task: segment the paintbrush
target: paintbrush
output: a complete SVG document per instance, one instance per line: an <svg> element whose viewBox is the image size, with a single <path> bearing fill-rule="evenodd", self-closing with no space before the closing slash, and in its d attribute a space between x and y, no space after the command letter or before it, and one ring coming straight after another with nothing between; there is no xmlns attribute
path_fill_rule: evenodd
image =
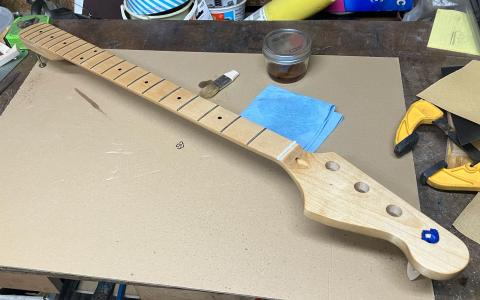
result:
<svg viewBox="0 0 480 300"><path fill-rule="evenodd" d="M199 86L201 89L199 95L204 98L207 99L214 97L217 94L223 89L229 85L239 76L239 72L233 70L226 73L213 81L211 80L199 82Z"/></svg>

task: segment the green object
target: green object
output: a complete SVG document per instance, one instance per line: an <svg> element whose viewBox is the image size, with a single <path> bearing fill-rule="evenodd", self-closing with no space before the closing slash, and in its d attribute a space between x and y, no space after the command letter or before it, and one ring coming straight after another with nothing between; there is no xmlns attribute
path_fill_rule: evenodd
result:
<svg viewBox="0 0 480 300"><path fill-rule="evenodd" d="M22 50L28 50L21 40L20 37L20 31L22 30L21 26L21 22L27 22L29 21L35 23L49 23L51 19L47 16L43 15L33 15L29 16L25 16L21 17L15 19L10 28L5 38L10 47L17 45L17 49Z"/></svg>

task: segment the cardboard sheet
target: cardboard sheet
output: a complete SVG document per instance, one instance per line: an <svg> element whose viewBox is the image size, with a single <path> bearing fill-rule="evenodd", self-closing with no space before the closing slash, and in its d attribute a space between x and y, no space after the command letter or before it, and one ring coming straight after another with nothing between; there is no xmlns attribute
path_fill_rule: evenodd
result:
<svg viewBox="0 0 480 300"><path fill-rule="evenodd" d="M478 124L480 124L480 101L478 101L478 95L480 95L480 86L478 83L480 80L480 61L472 61L461 69L441 79L417 95L422 98L452 113L462 117Z"/></svg>
<svg viewBox="0 0 480 300"><path fill-rule="evenodd" d="M74 66L63 62L50 62L44 70L35 67L0 119L0 167L0 227L2 231L0 266L113 279L123 281L282 299L433 299L431 280L426 279L410 282L406 276L406 259L397 248L383 241L326 227L303 216L303 204L295 185L277 165L240 148ZM397 160L392 151L395 128L405 111L398 59L328 56L313 57L310 72L304 80L285 87L293 91L333 102L346 119L319 150L339 153L418 208L417 188L411 154ZM127 59L197 92L197 82L216 77L233 68L242 73L234 83L215 97L214 101L238 113L271 81L266 73L262 56L246 54L182 53L144 51L115 51ZM94 101L104 113L96 109L77 93L77 89Z"/></svg>
<svg viewBox="0 0 480 300"><path fill-rule="evenodd" d="M477 194L476 196L462 212L458 218L454 222L453 226L463 234L472 240L480 244L480 194Z"/></svg>

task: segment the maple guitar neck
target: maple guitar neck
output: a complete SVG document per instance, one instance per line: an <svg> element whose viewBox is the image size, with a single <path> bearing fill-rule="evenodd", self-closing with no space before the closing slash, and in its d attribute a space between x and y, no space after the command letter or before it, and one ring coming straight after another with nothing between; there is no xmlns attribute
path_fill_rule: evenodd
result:
<svg viewBox="0 0 480 300"><path fill-rule="evenodd" d="M244 118L173 83L88 42L72 35L50 24L34 24L26 23L21 33L21 39L30 49L51 60L66 60L135 94L243 147L280 164L294 180L303 196L305 203L305 216L330 226L387 240L399 247L413 266L422 274L433 279L441 280L451 278L463 270L469 261L469 253L464 243L455 236L335 153L324 153L314 154L305 152L297 143L288 139Z"/></svg>

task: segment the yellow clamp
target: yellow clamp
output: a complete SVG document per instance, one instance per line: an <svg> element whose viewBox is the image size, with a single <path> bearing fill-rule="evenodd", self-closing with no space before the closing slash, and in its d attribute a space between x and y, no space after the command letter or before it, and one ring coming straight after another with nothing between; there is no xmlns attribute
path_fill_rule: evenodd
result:
<svg viewBox="0 0 480 300"><path fill-rule="evenodd" d="M395 138L395 152L399 157L411 150L418 140L418 136L415 132L416 128L424 124L431 124L444 116L443 112L436 106L422 99L415 102L409 107L397 130ZM480 192L480 162L473 167L469 164L455 168L448 169L446 168L441 168L425 179L428 184L435 188L444 190L467 191L476 191Z"/></svg>
<svg viewBox="0 0 480 300"><path fill-rule="evenodd" d="M441 169L429 177L427 179L427 183L431 186L435 188L444 190L465 191L475 191L480 192L480 162L474 166L472 166L469 164L455 168L448 169L444 168Z"/></svg>
<svg viewBox="0 0 480 300"><path fill-rule="evenodd" d="M410 106L400 124L397 130L395 137L394 146L395 146L394 151L397 156L401 156L411 150L418 140L418 136L415 132L415 129L422 124L431 124L435 121L443 117L443 112L436 106L422 99L415 102Z"/></svg>

